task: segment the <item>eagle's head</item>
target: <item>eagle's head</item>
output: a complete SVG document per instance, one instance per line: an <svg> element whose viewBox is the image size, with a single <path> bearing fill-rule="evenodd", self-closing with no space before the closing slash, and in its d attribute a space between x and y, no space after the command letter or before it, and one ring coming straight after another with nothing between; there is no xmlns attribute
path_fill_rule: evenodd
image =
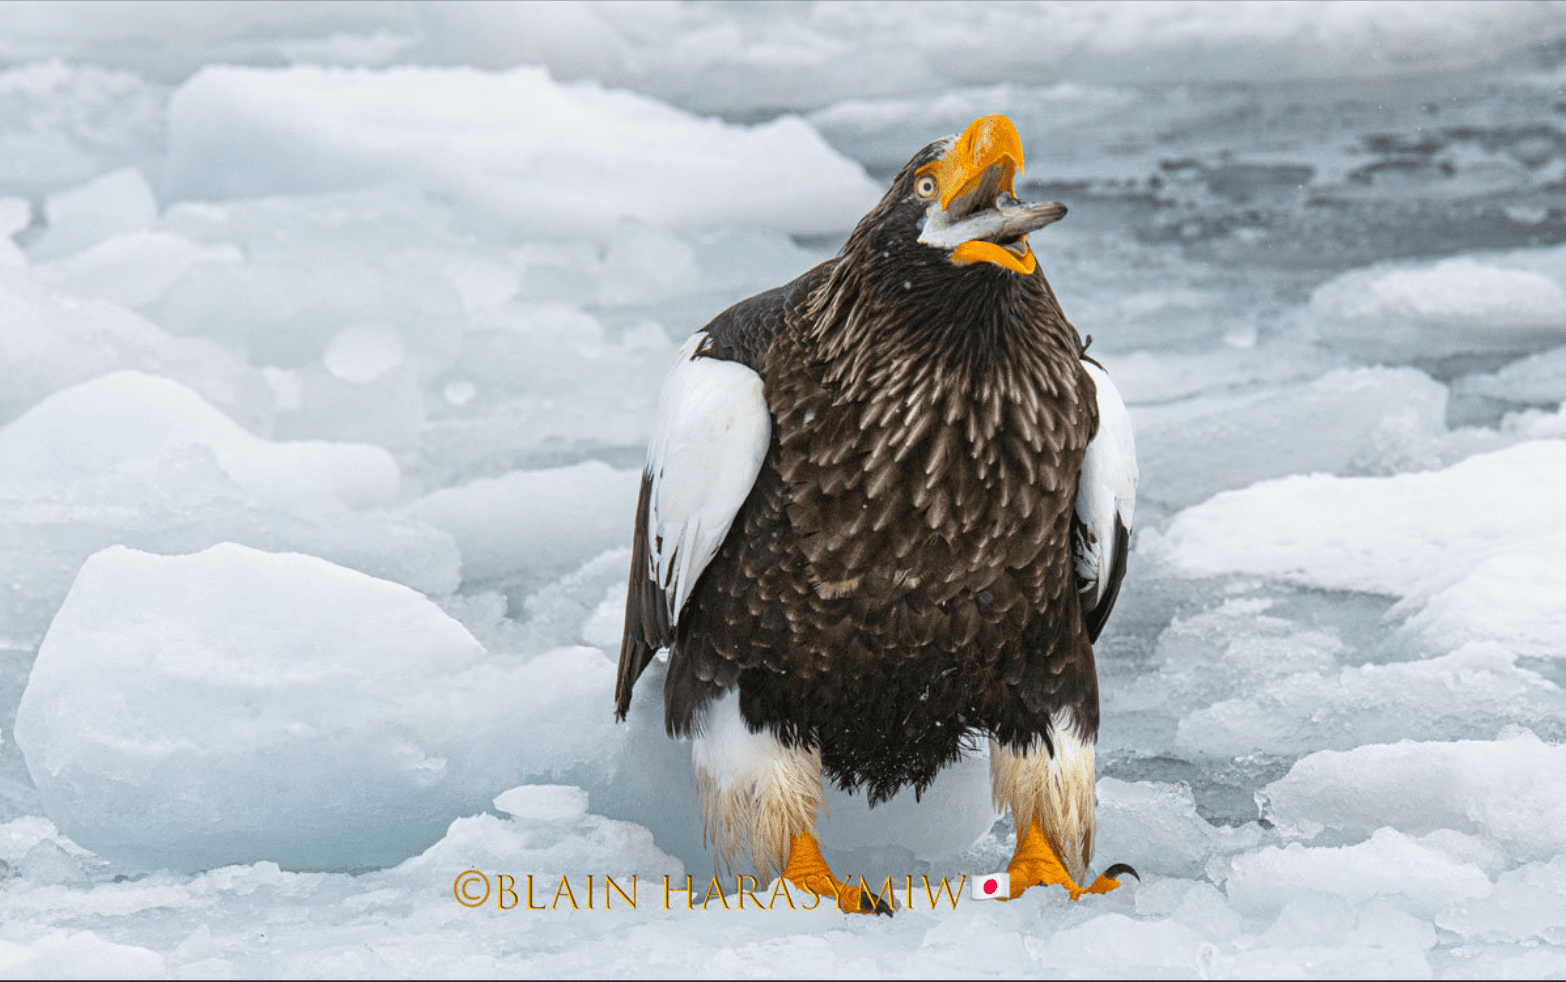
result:
<svg viewBox="0 0 1566 982"><path fill-rule="evenodd" d="M951 286L974 277L960 275L961 270L981 274L1003 271L1023 278L1033 274L1037 265L1026 235L1065 216L1067 208L1058 202L1020 203L1014 194L1014 178L1025 166L1020 138L1014 125L1004 115L994 114L975 119L961 134L935 141L917 153L899 172L883 199L858 225L848 247L874 266L919 271L926 281Z"/></svg>
<svg viewBox="0 0 1566 982"><path fill-rule="evenodd" d="M1055 334L1069 338L1074 360L1076 336L1064 317L1027 240L1028 234L1064 217L1067 208L1058 202L1023 203L1014 196L1014 179L1024 166L1018 130L1005 116L995 114L976 119L961 134L936 141L918 152L899 172L881 201L856 225L828 279L815 290L801 321L802 332L814 338L820 355L854 367L841 369L857 378L879 364L944 355L976 370L1007 358L1014 339Z"/></svg>

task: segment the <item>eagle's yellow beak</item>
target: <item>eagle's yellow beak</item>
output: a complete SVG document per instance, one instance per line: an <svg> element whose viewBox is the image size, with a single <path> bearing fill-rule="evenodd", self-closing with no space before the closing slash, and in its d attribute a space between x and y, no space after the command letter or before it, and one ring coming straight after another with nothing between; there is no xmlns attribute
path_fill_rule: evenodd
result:
<svg viewBox="0 0 1566 982"><path fill-rule="evenodd" d="M1000 193L1014 197L1014 176L1024 168L1024 157L1019 135L1013 123L1003 114L990 114L973 121L957 139L945 155L919 169L915 176L931 175L936 181L941 209L960 218L979 209L992 207ZM954 262L963 263L983 261L995 263L1023 275L1031 274L1036 267L1036 261L1024 235L1008 247L978 238L962 242L950 253Z"/></svg>
<svg viewBox="0 0 1566 982"><path fill-rule="evenodd" d="M959 137L945 156L921 168L917 175L931 174L936 178L939 189L941 207L947 210L958 195L978 188L992 166L1001 166L997 190L1013 193L1014 175L1024 169L1024 158L1019 135L1013 123L1004 115L992 114L975 119Z"/></svg>

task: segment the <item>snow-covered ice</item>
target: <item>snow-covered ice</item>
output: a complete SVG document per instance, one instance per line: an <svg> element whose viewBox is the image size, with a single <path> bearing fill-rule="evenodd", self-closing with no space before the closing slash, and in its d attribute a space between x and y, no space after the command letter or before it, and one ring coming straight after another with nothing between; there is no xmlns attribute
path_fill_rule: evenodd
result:
<svg viewBox="0 0 1566 982"><path fill-rule="evenodd" d="M386 864L424 847L445 831L445 813L483 805L488 795L473 793L458 748L510 709L503 696L507 664L494 662L466 630L417 592L304 555L266 553L226 543L190 556L163 557L115 546L89 557L44 639L16 716L15 735L46 808L72 838L108 858L136 865L199 869L269 858L289 867L359 868ZM82 678L100 683L84 691Z"/></svg>
<svg viewBox="0 0 1566 982"><path fill-rule="evenodd" d="M616 470L599 461L589 460L568 467L516 472L434 492L412 505L412 512L431 525L451 533L462 551L464 580L475 585L520 579L540 585L557 579L579 566L583 556L598 554L624 543L623 514L634 509L642 471Z"/></svg>
<svg viewBox="0 0 1566 982"><path fill-rule="evenodd" d="M1566 101L1566 13L1535 3L802 4L563 2L86 3L0 3L0 977L856 976L1562 977L1566 967ZM635 497L664 373L687 334L732 302L785 281L830 255L897 166L927 142L997 110L1017 122L1028 154L1018 191L1071 209L1031 242L1067 312L1114 376L1136 423L1143 475L1129 577L1098 649L1103 713L1096 868L1129 861L1142 879L1077 903L1039 889L1010 904L938 901L940 880L1005 869L1014 830L992 811L984 751L881 808L832 788L822 842L835 869L896 891L892 920L765 905L773 887L717 868L703 837L686 744L665 738L656 661L622 724L610 716Z"/></svg>
<svg viewBox="0 0 1566 982"><path fill-rule="evenodd" d="M1492 740L1433 742L1404 741L1367 745L1346 751L1321 751L1299 759L1285 776L1257 793L1262 813L1287 839L1362 838L1389 826L1423 837L1444 829L1467 834L1499 848L1508 866L1559 855L1566 830L1562 817L1566 751L1559 743L1546 743L1527 730L1510 727Z"/></svg>
<svg viewBox="0 0 1566 982"><path fill-rule="evenodd" d="M859 167L831 150L816 132L794 116L746 129L698 117L651 99L586 83L560 85L544 69L525 67L497 75L468 69L402 68L378 71L295 67L284 71L205 67L177 90L171 100L167 190L180 198L233 197L334 190L386 183L408 183L452 198L469 222L491 235L607 240L617 220L629 216L670 227L693 228L738 224L797 233L841 232L844 215L860 215L875 203L879 193Z"/></svg>
<svg viewBox="0 0 1566 982"><path fill-rule="evenodd" d="M1352 271L1322 285L1313 293L1311 305L1322 331L1334 345L1370 359L1384 359L1417 346L1425 359L1476 352L1528 353L1566 340L1566 249L1525 252L1520 263L1508 262L1506 255L1485 259L1463 256L1413 266Z"/></svg>
<svg viewBox="0 0 1566 982"><path fill-rule="evenodd" d="M1538 440L1467 458L1447 468L1379 477L1338 477L1322 474L1296 475L1217 495L1175 516L1153 550L1188 574L1207 575L1229 572L1271 576L1322 589L1355 590L1407 598L1447 586L1471 573L1480 562L1511 554L1566 558L1561 532L1566 526L1566 441ZM1542 582L1531 606L1534 617L1554 617L1553 591Z"/></svg>
<svg viewBox="0 0 1566 982"><path fill-rule="evenodd" d="M1396 469L1438 461L1446 429L1446 388L1414 368L1359 367L1334 369L1310 380L1263 387L1234 396L1206 393L1132 409L1138 434L1145 433L1151 446L1138 454L1149 500L1176 506L1197 504L1220 490L1247 486L1268 477L1317 472L1355 473L1367 470ZM1194 453L1221 444L1227 459L1224 469L1194 469L1188 463Z"/></svg>
<svg viewBox="0 0 1566 982"><path fill-rule="evenodd" d="M389 503L397 497L399 466L382 447L359 444L332 444L319 441L275 442L255 437L188 388L168 379L128 370L114 372L53 393L0 430L0 459L5 462L5 483L40 495L61 493L48 485L66 485L69 495L87 497L92 482L158 482L158 472L178 465L179 456L209 457L240 497L264 507L287 511L319 509L340 510ZM175 496L189 487L188 473L169 481L164 493Z"/></svg>

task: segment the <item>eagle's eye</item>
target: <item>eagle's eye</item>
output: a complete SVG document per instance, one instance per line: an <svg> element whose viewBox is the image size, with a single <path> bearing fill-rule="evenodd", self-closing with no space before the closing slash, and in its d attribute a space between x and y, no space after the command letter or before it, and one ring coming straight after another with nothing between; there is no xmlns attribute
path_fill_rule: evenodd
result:
<svg viewBox="0 0 1566 982"><path fill-rule="evenodd" d="M917 178L914 184L914 188L917 195L923 199L931 199L936 195L937 189L937 183L934 177L930 175L924 175Z"/></svg>

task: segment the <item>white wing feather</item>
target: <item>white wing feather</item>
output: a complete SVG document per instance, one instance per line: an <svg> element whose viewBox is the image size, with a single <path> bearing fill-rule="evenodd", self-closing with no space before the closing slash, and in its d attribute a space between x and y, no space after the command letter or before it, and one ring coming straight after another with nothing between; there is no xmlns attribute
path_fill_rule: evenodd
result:
<svg viewBox="0 0 1566 982"><path fill-rule="evenodd" d="M1132 527L1138 471L1131 421L1123 401L1107 373L1094 363L1083 359L1082 365L1096 384L1099 420L1098 430L1086 449L1075 502L1076 513L1088 533L1080 536L1074 546L1076 569L1082 582L1083 602L1089 610L1096 607L1110 586L1111 573L1115 566L1116 520L1129 532Z"/></svg>
<svg viewBox="0 0 1566 982"><path fill-rule="evenodd" d="M708 335L698 331L683 346L663 388L646 467L651 483L647 533L649 572L667 598L670 626L674 625L697 579L716 553L754 483L769 446L771 423L760 376L740 363L698 356L697 350Z"/></svg>

